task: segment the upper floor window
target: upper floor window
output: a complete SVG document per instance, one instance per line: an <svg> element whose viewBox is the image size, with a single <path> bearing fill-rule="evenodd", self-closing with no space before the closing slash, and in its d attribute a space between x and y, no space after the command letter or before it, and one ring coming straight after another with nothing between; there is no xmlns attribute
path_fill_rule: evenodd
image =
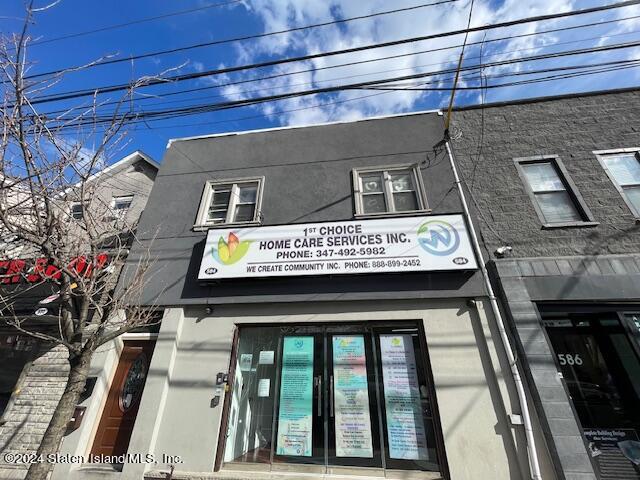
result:
<svg viewBox="0 0 640 480"><path fill-rule="evenodd" d="M113 197L111 204L111 209L115 217L120 218L124 218L126 215L132 203L133 195L129 195L127 196Z"/></svg>
<svg viewBox="0 0 640 480"><path fill-rule="evenodd" d="M355 197L356 215L368 215L423 211L427 209L427 204L418 167L414 165L384 168L366 168L353 170L353 178Z"/></svg>
<svg viewBox="0 0 640 480"><path fill-rule="evenodd" d="M85 205L82 204L84 203L79 202L75 202L71 204L70 211L71 217L77 220L82 220L84 217L84 211Z"/></svg>
<svg viewBox="0 0 640 480"><path fill-rule="evenodd" d="M217 182L213 181L207 182L203 193L196 223L199 227L223 224L252 223L258 221L262 192L263 178L252 178Z"/></svg>
<svg viewBox="0 0 640 480"><path fill-rule="evenodd" d="M516 165L528 191L532 199L535 208L544 226L555 227L581 225L594 221L575 186L569 177L559 158L555 157L534 157L523 159L515 159Z"/></svg>
<svg viewBox="0 0 640 480"><path fill-rule="evenodd" d="M598 157L606 172L620 193L635 217L640 218L640 150L630 149L625 149L609 152L599 152Z"/></svg>

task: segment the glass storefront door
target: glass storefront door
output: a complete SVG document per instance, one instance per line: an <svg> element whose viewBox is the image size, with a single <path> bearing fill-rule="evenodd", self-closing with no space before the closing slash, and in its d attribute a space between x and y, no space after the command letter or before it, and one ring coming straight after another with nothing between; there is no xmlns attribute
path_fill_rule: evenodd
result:
<svg viewBox="0 0 640 480"><path fill-rule="evenodd" d="M559 366L568 388L570 397L581 424L592 454L600 468L601 478L640 479L640 441L640 361L633 344L620 318L614 314L573 315L568 318L545 319L545 325Z"/></svg>
<svg viewBox="0 0 640 480"><path fill-rule="evenodd" d="M227 463L249 462L270 464L275 470L287 464L314 465L322 470L332 467L357 467L439 471L439 463L436 449L435 406L429 387L429 375L421 333L416 325L342 324L331 325L260 327L243 327L239 333L234 380L228 414L228 424L224 458Z"/></svg>

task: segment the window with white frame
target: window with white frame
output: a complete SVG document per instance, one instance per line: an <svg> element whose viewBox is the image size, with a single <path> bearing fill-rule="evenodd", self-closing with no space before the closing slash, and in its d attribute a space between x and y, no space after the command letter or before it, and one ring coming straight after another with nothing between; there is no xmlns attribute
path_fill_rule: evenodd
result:
<svg viewBox="0 0 640 480"><path fill-rule="evenodd" d="M114 217L120 219L125 218L128 211L131 206L133 198L133 195L114 197L113 196L110 207Z"/></svg>
<svg viewBox="0 0 640 480"><path fill-rule="evenodd" d="M205 226L223 224L252 223L258 221L260 203L262 194L263 178L258 178L246 179L215 182L211 181L206 184L199 211L196 226Z"/></svg>
<svg viewBox="0 0 640 480"><path fill-rule="evenodd" d="M516 164L534 204L536 210L543 224L550 226L570 226L576 224L590 223L592 219L590 213L561 163L559 158L555 157L516 159Z"/></svg>
<svg viewBox="0 0 640 480"><path fill-rule="evenodd" d="M426 209L426 202L417 166L396 167L367 169L358 169L353 172L354 191L356 195L356 215L368 215L422 211Z"/></svg>
<svg viewBox="0 0 640 480"><path fill-rule="evenodd" d="M635 217L640 218L640 151L625 151L617 153L602 154L598 156L608 175L625 200Z"/></svg>

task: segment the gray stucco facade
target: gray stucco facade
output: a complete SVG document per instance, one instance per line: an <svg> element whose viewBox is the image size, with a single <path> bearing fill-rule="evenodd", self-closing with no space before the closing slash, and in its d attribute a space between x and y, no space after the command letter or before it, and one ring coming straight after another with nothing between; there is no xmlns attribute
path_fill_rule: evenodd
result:
<svg viewBox="0 0 640 480"><path fill-rule="evenodd" d="M456 190L443 141L442 118L435 113L429 113L306 128L289 128L246 134L234 134L174 141L169 146L149 199L149 207L142 218L138 236L156 259L162 274L154 275L148 293L149 302L162 306L209 303L266 302L304 301L310 298L333 301L338 294L342 299L413 298L444 296L468 297L482 293L483 288L477 272L467 276L433 275L425 274L364 276L360 278L309 278L304 281L271 278L267 281L237 281L205 286L196 280L206 232L193 230L205 182L214 179L231 179L256 176L265 176L260 226L348 220L354 219L354 199L351 172L354 168L403 164L416 164L420 166L430 214L460 213L462 209ZM129 258L135 262L139 253L133 249Z"/></svg>
<svg viewBox="0 0 640 480"><path fill-rule="evenodd" d="M572 387L561 373L561 360L551 343L548 318L567 318L567 311L579 315L619 315L640 310L640 224L598 159L600 152L634 152L640 146L640 90L628 90L464 108L454 112L452 130L456 158L480 228L484 245L489 255L493 283L502 301L540 419L558 478L574 479L619 478L637 478L631 463L618 453L615 461L603 460L583 432L591 426L586 419L581 422L572 398ZM590 213L583 223L555 228L544 225L534 207L534 201L517 170L514 159L523 158L560 158L575 191L574 202L582 203ZM631 345L639 340L630 323L628 338ZM560 317L548 312L566 312Z"/></svg>
<svg viewBox="0 0 640 480"><path fill-rule="evenodd" d="M156 344L128 452L153 455L153 462L126 462L119 471L95 465L58 465L52 479L96 478L118 480L149 478L300 478L348 478L354 475L387 478L446 479L523 479L529 476L525 434L519 417L522 413L504 348L479 269L431 272L243 278L204 282L197 279L208 231L197 226L203 191L211 180L227 184L249 177L264 179L257 220L233 228L258 229L262 227L370 219L356 215L353 169L415 167L424 186L426 208L408 216L464 213L444 140L443 117L435 112L306 127L289 128L173 140L168 147L137 232L143 246L134 248L127 259L133 262L147 253L155 262L144 301L165 311L159 333L148 338ZM429 447L437 453L438 467L409 467L385 451L370 456L387 458L379 465L332 459L310 464L303 458L273 461L275 436L268 421L265 435L247 434L238 420L236 403L252 396L272 398L281 387L278 375L256 393L246 393L244 380L256 370L283 373L283 338L293 332L348 332L371 341L374 362L380 362L380 329L415 332L416 362L426 364L432 379L421 386L423 399L430 395L437 440ZM61 452L85 456L91 447L107 393L118 387L112 383L126 337L113 343L95 365L100 379L94 394L83 403L87 410L82 427L68 436ZM275 330L281 346L266 348L265 359L249 369L259 356L238 353L249 333L265 342ZM543 445L536 453L545 479L555 478L548 453ZM380 364L371 365L369 386L381 385ZM326 373L319 376L318 417L329 386L322 387ZM373 443L384 440L390 433L381 426ZM536 417L532 425L538 442L543 443ZM370 418L375 422L383 422L382 406ZM332 348L325 334L313 333L328 348ZM274 427L281 421L274 406L271 414ZM243 431L249 439L228 444ZM271 459L255 455L271 447ZM330 368L321 355L316 357L327 373ZM260 411L259 403L253 403L250 411ZM372 218L400 218L398 214ZM325 446L334 441L325 434ZM238 457L234 445L244 448ZM228 382L220 381L228 373Z"/></svg>

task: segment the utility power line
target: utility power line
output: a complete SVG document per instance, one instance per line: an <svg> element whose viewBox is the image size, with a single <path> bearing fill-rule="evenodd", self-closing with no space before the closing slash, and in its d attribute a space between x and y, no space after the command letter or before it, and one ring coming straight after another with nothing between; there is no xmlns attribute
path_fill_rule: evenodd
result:
<svg viewBox="0 0 640 480"><path fill-rule="evenodd" d="M200 87L160 93L133 99L138 102L195 92L268 80L306 73L376 62L443 51L461 47L461 44L448 46L363 60L287 72L211 85ZM501 37L474 42L468 42L466 46L470 46L540 35L596 26L638 19L640 15L629 17L557 28ZM501 52L484 56L490 57L534 49L546 48L599 39L628 35L640 32L636 30L619 34L591 37L563 42L556 42L552 44L536 47ZM388 72L437 65L445 62L441 62L400 69L376 71L365 75L371 75ZM68 112L67 108L59 110L45 112L41 113L46 116L51 116ZM173 103L187 101L193 99L216 98L220 95L182 99L164 103ZM100 108L120 104L119 100L100 103ZM481 58L478 56L466 57L467 60ZM238 93L252 93L258 90L251 90ZM352 77L339 77L332 80L339 80ZM164 102L158 102L150 105L158 105ZM306 84L296 84L291 86L298 86Z"/></svg>
<svg viewBox="0 0 640 480"><path fill-rule="evenodd" d="M430 77L447 73L455 73L456 68L430 72L426 72L409 75L327 87L298 91L239 100L229 101L174 109L156 110L139 114L131 113L124 116L125 119L137 120L143 118L156 118L166 116L176 117L221 110L242 106L251 105L303 96L306 96L352 89L360 89L375 86L379 86L405 80L413 80L426 77ZM503 60L484 64L481 68L488 68L532 61L544 60L591 53L598 53L640 46L640 41L580 49ZM94 125L98 123L111 121L112 116L105 116L86 119L86 124ZM477 64L460 68L460 71L476 70L480 68Z"/></svg>
<svg viewBox="0 0 640 480"><path fill-rule="evenodd" d="M166 129L171 129L187 127L210 126L220 124L226 124L265 118L270 118L275 115L279 116L283 114L309 110L348 103L357 102L368 98L391 94L400 89L395 90L386 90L371 94L359 96L351 98L320 103L313 105L281 110L275 114L260 114L246 116L214 121L207 121L191 123L183 123L157 126L144 119L131 122L131 124L140 125L145 128L132 128L133 132L143 129L153 130ZM505 77L516 75L524 75L528 72L519 72L515 73L491 76L491 78ZM151 121L158 122L163 122L174 119L172 117L168 117L163 119L156 119ZM72 132L68 133L58 132L57 135L76 135ZM475 87L476 90L484 89L484 86ZM584 66L576 66L572 68L587 68ZM464 77L466 81L474 78L469 77ZM529 71L528 74L533 74L537 71ZM239 108L252 105L240 105ZM545 79L540 82L550 81L550 79ZM593 73L603 73L601 70ZM639 65L633 65L630 67L635 67ZM448 78L450 81L453 77ZM427 83L435 83L433 82L424 82ZM609 72L615 69L610 69Z"/></svg>
<svg viewBox="0 0 640 480"><path fill-rule="evenodd" d="M460 0L440 0L433 3L422 4L410 7L406 7L343 19L334 20L325 22L282 30L218 40L170 49L151 52L130 56L123 58L108 60L88 65L86 69L126 62L134 61L140 59L160 56L200 48L263 38L271 36L289 33L360 20L397 13L410 11L427 7L450 3L454 3ZM78 68L76 67L63 68L52 71L36 74L26 77L28 79L54 75Z"/></svg>
<svg viewBox="0 0 640 480"><path fill-rule="evenodd" d="M239 3L245 0L230 0L225 2L207 5L200 7L173 12L155 16L143 18L123 23L110 25L104 27L100 27L89 30L68 34L57 37L35 41L29 44L30 46L34 46L56 42L72 38L90 35L101 32L108 31L157 20L186 14L230 5Z"/></svg>
<svg viewBox="0 0 640 480"><path fill-rule="evenodd" d="M146 87L171 82L179 82L203 77L272 66L313 59L358 52L368 50L458 35L470 32L475 32L507 27L527 23L537 22L580 15L640 4L640 0L629 0L603 6L526 18L465 29L417 37L410 38L339 50L296 57L283 58L270 61L236 66L219 69L180 75L159 79L152 79L142 86ZM130 88L130 84L115 85L67 92L33 98L31 104L37 104L79 98L94 95L126 90Z"/></svg>
<svg viewBox="0 0 640 480"><path fill-rule="evenodd" d="M482 78L505 78L515 76L525 76L548 72L577 70L582 69L592 69L585 72L576 72L581 74L601 73L640 66L640 60L622 60L610 62L535 70L511 72L485 76ZM450 91L452 87L414 88L405 85L396 87L366 87L362 88L379 90L383 93L391 93L395 91ZM268 117L264 114L227 120L203 122L188 124L177 124L153 128L169 128L208 125ZM317 108L359 100L378 95L375 94L323 103L311 106L279 111L278 114ZM453 76L432 81L421 82L422 85L435 84L440 84L446 81L453 80ZM538 78L522 81L528 83L559 79L560 76ZM461 78L467 82L481 79L477 76L462 76ZM464 90L477 90L486 87L460 87ZM170 117L163 119L158 119L153 121L166 121L174 118ZM561 77L569 79L569 75L574 76L575 74L566 74ZM502 84L491 88L507 86ZM148 125L144 120L136 123L144 123ZM605 66L607 68L593 68Z"/></svg>
<svg viewBox="0 0 640 480"><path fill-rule="evenodd" d="M184 123L158 126L152 125L146 121L135 122L151 130L164 129L172 129L184 127L206 126L210 126L218 124L226 124L263 118L273 117L273 114L259 114L216 121L209 121L186 124ZM393 89L391 90L386 90L373 94L365 95L352 98L322 103L308 106L282 110L275 115L315 109L341 104L360 101L372 97L391 94L397 91L401 91L405 89ZM561 78L558 77L554 78L546 78L542 80L535 80L541 83ZM477 90L484 89L483 85L476 87L464 87L470 89ZM595 74L604 72L604 70L600 71L586 72L585 75ZM156 121L161 122L171 120L171 118L161 119ZM632 68L640 66L637 62L636 64L625 68ZM505 76L516 75L521 73L506 74ZM617 68L605 70L608 71L618 70ZM497 87L503 87L508 85L498 85ZM132 130L139 130L137 127Z"/></svg>

